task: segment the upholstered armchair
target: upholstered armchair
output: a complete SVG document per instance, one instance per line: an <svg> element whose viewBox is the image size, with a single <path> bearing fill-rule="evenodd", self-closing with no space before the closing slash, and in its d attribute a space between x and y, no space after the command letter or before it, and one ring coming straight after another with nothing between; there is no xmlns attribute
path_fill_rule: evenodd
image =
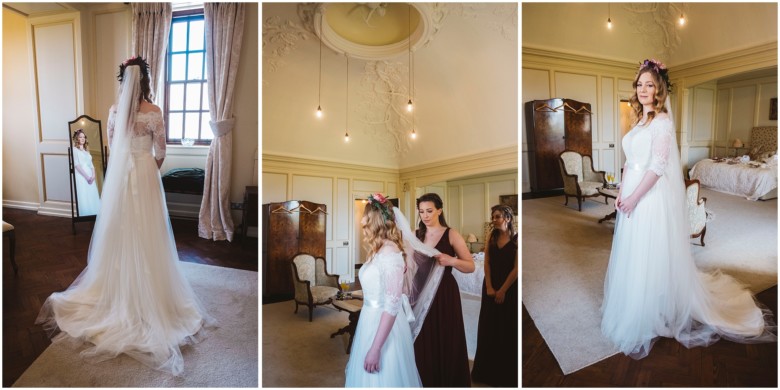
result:
<svg viewBox="0 0 780 390"><path fill-rule="evenodd" d="M606 184L606 173L603 171L595 171L591 156L587 155L582 155L574 151L567 150L559 154L559 164L564 186L564 193L566 197L565 205L568 205L569 196L576 197L578 202L578 210L581 211L581 205L583 200L588 197L594 197L602 195L597 191Z"/></svg>
<svg viewBox="0 0 780 390"><path fill-rule="evenodd" d="M334 296L340 291L338 275L331 275L327 273L326 262L323 258L304 253L300 253L293 257L291 264L295 294L294 298L296 306L294 313L297 313L299 305L306 305L309 309L309 320L311 323L314 308L319 305L331 304Z"/></svg>
<svg viewBox="0 0 780 390"><path fill-rule="evenodd" d="M700 237L701 246L704 246L704 238L706 231L707 214L705 208L706 198L699 198L700 184L699 180L686 180L686 194L690 226L690 237L695 238Z"/></svg>

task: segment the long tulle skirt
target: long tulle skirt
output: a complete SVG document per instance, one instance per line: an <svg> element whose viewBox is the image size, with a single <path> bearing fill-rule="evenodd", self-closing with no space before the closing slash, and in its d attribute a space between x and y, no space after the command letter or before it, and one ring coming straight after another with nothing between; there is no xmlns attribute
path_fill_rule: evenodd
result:
<svg viewBox="0 0 780 390"><path fill-rule="evenodd" d="M658 336L674 338L689 348L710 345L722 337L742 343L767 342L776 341L776 326L772 321L772 313L755 301L750 291L731 277L718 271L706 273L697 269L691 252L687 221L682 213L687 212L684 203L674 201L682 197L667 196L674 191L684 191L679 183L671 183L666 176L661 176L654 186L645 194L629 217L618 212L611 254L604 289L602 332L625 354L638 359L646 356ZM628 169L624 177L623 198L627 197L640 182L643 172Z"/></svg>
<svg viewBox="0 0 780 390"><path fill-rule="evenodd" d="M159 174L155 161L148 152L134 156L126 183L113 187L122 189L110 195L116 199L107 200L108 192L104 192L103 208L97 218L90 247L87 267L66 291L52 294L45 302L37 319L52 335L60 331L52 341L87 345L80 355L93 362L109 359L124 353L153 368L177 375L183 371L183 360L180 345L192 343L199 339L205 326L215 325L213 319L206 314L189 284L181 272Z"/></svg>
<svg viewBox="0 0 780 390"><path fill-rule="evenodd" d="M371 373L366 372L364 368L365 357L373 342L378 329L383 309L370 307L364 304L355 334L349 360L345 369L346 375L345 387L423 387L415 363L413 341L410 327L402 311L397 315L392 328L383 345L380 355L379 372Z"/></svg>

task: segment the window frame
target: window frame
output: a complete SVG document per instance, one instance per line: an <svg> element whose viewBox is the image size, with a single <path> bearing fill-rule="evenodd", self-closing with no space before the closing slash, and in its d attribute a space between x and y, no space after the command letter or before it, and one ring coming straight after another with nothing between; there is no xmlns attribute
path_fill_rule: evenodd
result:
<svg viewBox="0 0 780 390"><path fill-rule="evenodd" d="M166 145L181 145L181 140L185 133L184 126L176 137L172 137L170 127L170 113L199 113L198 130L198 137L192 146L210 146L212 139L202 139L204 131L212 131L202 126L202 115L211 115L208 109L204 110L203 104L204 94L209 93L204 86L208 81L206 77L206 53L205 30L205 16L203 8L193 9L173 12L170 31L168 37L168 44L164 61L165 65L164 92L165 90L164 109L166 136ZM190 22L204 20L204 41L202 50L190 50L189 46ZM172 51L173 25L179 23L187 23L187 47L182 51ZM184 80L171 81L171 59L174 54L185 54L185 76ZM189 57L191 53L203 53L202 79L188 79ZM201 84L199 110L188 110L186 89L188 84ZM181 110L171 110L170 106L171 94L171 85L182 84L184 93Z"/></svg>

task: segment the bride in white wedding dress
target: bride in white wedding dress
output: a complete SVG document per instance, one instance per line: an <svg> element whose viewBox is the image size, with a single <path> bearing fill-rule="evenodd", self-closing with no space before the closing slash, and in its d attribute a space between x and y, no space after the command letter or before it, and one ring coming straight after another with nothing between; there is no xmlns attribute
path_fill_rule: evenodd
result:
<svg viewBox="0 0 780 390"><path fill-rule="evenodd" d="M666 66L654 60L644 60L634 82L635 92L630 101L638 117L638 124L621 140L627 158L621 189L616 201L618 212L611 254L605 281L601 331L625 354L637 359L647 356L657 337L673 337L688 348L709 345L721 338L743 343L776 342L776 330L771 311L758 305L750 291L730 276L717 271L706 273L697 269L690 246L689 224L682 171L668 96L670 86Z"/></svg>
<svg viewBox="0 0 780 390"><path fill-rule="evenodd" d="M100 361L126 354L153 368L177 375L183 371L183 360L180 346L198 341L205 327L214 325L214 320L208 316L181 271L164 196L159 170L165 155L165 131L161 111L150 100L148 64L138 56L124 62L120 67L120 91L118 101L109 114L108 130L111 153L102 195L103 202L95 223L89 250L87 267L66 291L52 294L44 303L36 323L41 323L50 334L58 332L53 342L71 341L88 345L80 355L91 361Z"/></svg>
<svg viewBox="0 0 780 390"><path fill-rule="evenodd" d="M360 268L359 277L363 291L364 301L354 338L349 360L345 370L346 378L345 387L423 387L416 367L412 334L409 322L413 315L408 299L403 293L406 267L407 262L401 229L396 225L396 214L401 212L379 194L369 196L361 222L363 226L365 240L369 248L368 261Z"/></svg>

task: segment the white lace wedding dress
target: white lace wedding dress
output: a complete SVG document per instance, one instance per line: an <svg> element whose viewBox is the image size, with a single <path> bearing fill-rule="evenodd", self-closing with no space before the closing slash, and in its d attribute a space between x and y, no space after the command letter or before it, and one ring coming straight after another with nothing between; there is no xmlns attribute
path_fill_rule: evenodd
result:
<svg viewBox="0 0 780 390"><path fill-rule="evenodd" d="M407 316L411 310L402 294L404 279L404 263L402 255L398 253L380 251L367 263L360 268L359 277L363 291L364 301L354 338L349 360L346 367L346 387L422 387L415 361L412 335ZM364 360L377 332L383 311L396 316L392 329L384 343L380 354L379 371L375 373L367 373L364 368Z"/></svg>
<svg viewBox="0 0 780 390"><path fill-rule="evenodd" d="M108 169L128 170L115 176L107 176L103 194L103 206L97 218L89 251L87 267L66 291L52 294L45 303L37 321L50 331L61 330L53 340L83 342L88 346L80 355L92 361L106 360L124 353L151 367L178 375L183 369L183 359L179 346L196 341L204 326L213 325L181 271L159 173L152 150L159 159L165 155L165 134L162 116L159 112L137 113L135 123L124 142L131 142L126 162L110 161ZM108 131L110 139L114 129L114 112L109 115ZM112 139L118 143L124 139Z"/></svg>
<svg viewBox="0 0 780 390"><path fill-rule="evenodd" d="M697 269L691 249L685 192L673 122L666 118L652 120L647 127L637 126L624 137L622 143L627 159L623 175L622 197L626 198L635 190L648 170L660 176L654 186L644 195L628 218L622 213L618 212L604 291L602 331L624 354L640 359L647 355L657 337L673 337L687 347L704 346L714 343L721 337L744 343L776 341L776 327L771 320L771 310L759 308L750 292L733 278L718 271L706 273Z"/></svg>
<svg viewBox="0 0 780 390"><path fill-rule="evenodd" d="M76 171L75 178L78 202L78 215L82 216L97 215L100 207L100 197L98 192L96 179L91 185L82 174ZM79 167L89 175L95 175L95 171L92 156L88 150L83 150L76 147L72 148L73 154L74 165Z"/></svg>

